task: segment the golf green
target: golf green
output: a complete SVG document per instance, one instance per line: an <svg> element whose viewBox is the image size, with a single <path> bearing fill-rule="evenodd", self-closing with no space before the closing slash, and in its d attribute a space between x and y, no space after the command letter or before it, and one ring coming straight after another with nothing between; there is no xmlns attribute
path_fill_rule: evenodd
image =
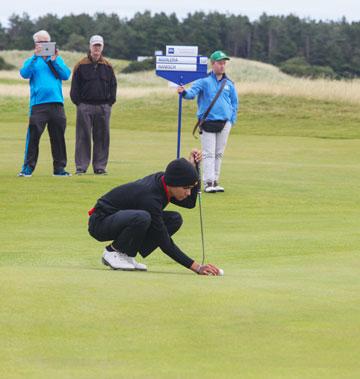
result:
<svg viewBox="0 0 360 379"><path fill-rule="evenodd" d="M87 234L87 211L103 193L117 185L163 169L176 153L175 107L173 116L174 129L146 128L147 114L156 114L150 121L151 127L161 115L161 104L150 104L141 118L141 98L137 116L139 127L125 124L130 120L115 112L111 138L111 153L107 177L96 177L90 173L81 177L61 178L52 177L50 148L47 133L42 138L38 166L32 178L17 178L16 174L21 167L26 129L26 109L18 110L24 104L22 99L2 99L0 127L0 236L1 242L0 253L0 378L316 378L358 378L360 374L360 217L360 143L354 114L348 112L349 106L338 104L333 108L328 104L313 101L310 107L311 117L300 117L296 103L300 99L274 99L274 107L283 107L283 112L273 115L255 109L256 96L244 98L244 106L253 111L253 118L242 116L229 140L223 165L222 183L226 190L224 194L202 194L207 261L225 269L224 277L201 277L178 265L158 250L144 261L150 270L145 273L111 271L100 262L103 245ZM177 244L194 259L201 260L201 245L199 208L181 210L185 223L174 239ZM74 172L74 111L67 102L70 116L67 137L70 172ZM183 135L182 153L200 144L190 136L190 121ZM316 105L327 108L329 112L316 113ZM124 112L136 101L125 100ZM259 104L265 100L258 95Z"/></svg>

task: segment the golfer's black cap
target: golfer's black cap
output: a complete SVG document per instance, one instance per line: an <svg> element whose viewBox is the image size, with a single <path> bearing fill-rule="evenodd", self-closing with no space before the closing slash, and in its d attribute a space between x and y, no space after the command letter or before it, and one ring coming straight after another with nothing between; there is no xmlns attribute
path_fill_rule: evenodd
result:
<svg viewBox="0 0 360 379"><path fill-rule="evenodd" d="M197 172L195 168L189 161L184 158L180 158L172 161L169 163L165 171L164 179L166 184L175 187L185 187L195 185L199 181L199 177Z"/></svg>

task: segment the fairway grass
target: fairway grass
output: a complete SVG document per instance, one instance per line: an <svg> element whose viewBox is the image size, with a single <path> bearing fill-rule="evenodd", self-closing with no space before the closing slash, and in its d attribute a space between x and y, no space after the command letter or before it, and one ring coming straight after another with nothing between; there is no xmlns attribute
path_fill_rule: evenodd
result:
<svg viewBox="0 0 360 379"><path fill-rule="evenodd" d="M32 178L16 178L22 162L27 113L26 99L0 98L1 119L0 124L0 289L0 378L285 378L358 378L360 374L360 256L359 252L360 228L360 163L359 112L350 105L281 97L264 97L252 95L243 97L239 122L230 137L224 161L222 183L227 191L223 194L202 195L207 260L224 269L225 277L201 277L178 265L158 250L144 261L150 269L145 273L113 272L100 264L103 245L87 234L87 211L103 193L117 185L163 169L176 153L176 97L125 99L118 102L113 112L109 174L105 177L86 176L66 178L52 178L49 142L46 133L42 138L38 166ZM201 260L201 245L198 209L183 209L184 226L173 238L193 259ZM200 144L189 135L193 122L194 103L184 104L183 155ZM74 172L74 109L67 101L69 170Z"/></svg>

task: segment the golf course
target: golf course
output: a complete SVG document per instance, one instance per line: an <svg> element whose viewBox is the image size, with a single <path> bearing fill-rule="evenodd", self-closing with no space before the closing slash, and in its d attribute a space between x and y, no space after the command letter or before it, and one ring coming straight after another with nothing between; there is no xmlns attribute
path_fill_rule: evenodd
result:
<svg viewBox="0 0 360 379"><path fill-rule="evenodd" d="M31 52L3 50L0 55L17 67L12 71L0 71L0 337L0 378L8 379L183 378L337 379L360 378L360 81L309 80L289 77L270 65L233 58L228 64L228 74L235 82L240 101L238 120L230 135L223 162L221 184L226 188L224 193L202 194L206 261L224 269L225 276L219 277L197 275L174 262L158 249L142 262L147 264L149 272L128 272L111 270L100 263L104 245L88 235L88 211L102 195L114 187L164 169L169 161L176 157L178 97L175 90L152 72L125 74L118 73L129 62L114 60L118 83L118 98L112 110L110 156L107 176L86 175L63 178L52 176L52 161L47 131L42 135L38 164L32 178L17 178L23 162L29 107L29 82L21 79L17 69ZM201 263L202 255L199 208L183 209L170 205L167 209L181 211L185 223L173 239L191 257ZM70 82L63 84L67 119L66 136L69 172L74 173L75 125L76 108L69 99ZM200 142L190 134L195 123L196 101L183 101L182 155L187 157L192 147L200 148ZM66 52L61 54L71 69L82 54Z"/></svg>

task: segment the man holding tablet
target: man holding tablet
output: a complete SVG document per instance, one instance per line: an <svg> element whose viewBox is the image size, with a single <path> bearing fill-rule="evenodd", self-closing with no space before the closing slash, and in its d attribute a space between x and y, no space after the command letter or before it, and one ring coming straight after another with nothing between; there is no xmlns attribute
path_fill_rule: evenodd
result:
<svg viewBox="0 0 360 379"><path fill-rule="evenodd" d="M39 152L39 144L41 136L46 126L47 126L51 144L51 148L53 159L53 176L65 177L70 175L65 169L67 162L66 146L65 141L66 118L64 110L64 100L62 92L62 81L69 79L71 72L59 55L54 43L50 43L51 39L49 34L46 30L42 30L34 34L33 38L35 43L34 55L26 60L20 71L20 75L25 79L29 79L30 83L30 116L25 148L24 163L18 177L31 177L36 166Z"/></svg>

